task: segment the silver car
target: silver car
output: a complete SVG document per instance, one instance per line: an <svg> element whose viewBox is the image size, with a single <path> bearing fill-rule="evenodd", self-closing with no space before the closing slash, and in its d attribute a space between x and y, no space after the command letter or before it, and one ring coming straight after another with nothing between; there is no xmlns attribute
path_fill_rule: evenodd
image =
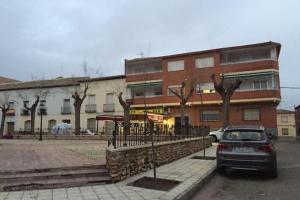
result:
<svg viewBox="0 0 300 200"><path fill-rule="evenodd" d="M277 177L277 160L275 148L271 140L271 135L268 135L263 127L230 127L225 129L222 136L217 148L217 169L219 173L224 173L226 168L238 169L247 170L261 170L268 171L272 177Z"/></svg>

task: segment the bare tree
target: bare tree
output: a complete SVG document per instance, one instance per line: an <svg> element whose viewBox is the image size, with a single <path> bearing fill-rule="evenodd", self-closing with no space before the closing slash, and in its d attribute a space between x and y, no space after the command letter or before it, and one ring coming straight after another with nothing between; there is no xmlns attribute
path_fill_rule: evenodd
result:
<svg viewBox="0 0 300 200"><path fill-rule="evenodd" d="M34 103L29 107L25 101L24 102L23 107L24 105L24 108L30 112L31 120L31 134L32 134L36 133L34 132L35 126L35 119L36 109L38 104L40 100L40 96L38 95L36 95L35 98Z"/></svg>
<svg viewBox="0 0 300 200"><path fill-rule="evenodd" d="M30 112L31 122L31 134L35 134L34 129L35 131L35 122L37 107L41 99L42 100L46 100L46 99L50 94L50 90L46 87L47 85L47 80L43 80L45 79L43 77L42 79L34 81L32 81L32 85L36 86L35 87L29 90L26 90L18 91L18 93L21 99L23 99L23 105L24 109ZM30 106L26 103L29 103L28 99L32 99L33 97L33 101L31 105ZM32 79L36 79L33 77L32 75Z"/></svg>
<svg viewBox="0 0 300 200"><path fill-rule="evenodd" d="M86 80L85 84L84 82L84 87L83 94L80 94L80 92L76 91L72 94L72 98L74 99L74 104L73 102L75 113L75 134L78 135L80 134L80 120L81 106L83 102L87 95L88 85L88 80Z"/></svg>
<svg viewBox="0 0 300 200"><path fill-rule="evenodd" d="M230 111L230 102L231 98L234 93L236 89L238 89L242 82L240 79L238 79L234 81L224 81L224 75L222 74L218 83L215 76L215 74L212 74L211 76L212 82L213 80L215 90L216 90L221 97L222 98L222 102L223 120L223 128L225 128L229 125L230 117L229 113Z"/></svg>
<svg viewBox="0 0 300 200"><path fill-rule="evenodd" d="M127 139L127 135L131 134L130 133L130 108L133 103L133 94L130 101L127 100L127 101L123 99L123 92L119 92L118 97L119 102L121 105L123 109L124 115L124 128L125 142Z"/></svg>
<svg viewBox="0 0 300 200"><path fill-rule="evenodd" d="M0 107L2 115L1 119L0 134L0 138L3 138L4 129L6 116L7 112L9 109L9 97L7 93L3 93L5 94L1 95L2 97L0 100Z"/></svg>
<svg viewBox="0 0 300 200"><path fill-rule="evenodd" d="M179 91L177 91L171 88L169 88L169 91L180 99L180 114L181 124L181 128L187 125L186 123L185 125L184 115L186 107L186 104L192 96L195 89L194 81L192 81L190 85L190 89L187 95L184 94L184 90L186 86L186 82L185 84L184 80L181 84Z"/></svg>

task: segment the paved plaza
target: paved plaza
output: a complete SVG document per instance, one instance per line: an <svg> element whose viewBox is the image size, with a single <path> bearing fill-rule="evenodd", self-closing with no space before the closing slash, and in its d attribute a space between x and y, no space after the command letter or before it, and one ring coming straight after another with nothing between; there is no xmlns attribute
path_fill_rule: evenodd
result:
<svg viewBox="0 0 300 200"><path fill-rule="evenodd" d="M34 140L0 140L0 171L23 170L31 169L54 168L76 166L101 164L105 164L105 150L107 146L107 142L99 140L46 140L42 141Z"/></svg>
<svg viewBox="0 0 300 200"><path fill-rule="evenodd" d="M151 177L153 173L152 170L132 177L118 183L114 184L68 188L43 190L42 190L11 192L6 192L0 193L0 200L79 200L145 200L154 200L185 199L190 198L194 191L200 188L206 180L215 170L215 160L206 160L192 159L190 158L196 155L200 156L204 153L201 151L163 166L159 167L157 170L157 177L162 178L176 180L181 182L179 185L169 191L162 191L140 188L131 186L127 186L128 183L136 180L144 176L148 176ZM215 156L215 145L206 150L208 156Z"/></svg>

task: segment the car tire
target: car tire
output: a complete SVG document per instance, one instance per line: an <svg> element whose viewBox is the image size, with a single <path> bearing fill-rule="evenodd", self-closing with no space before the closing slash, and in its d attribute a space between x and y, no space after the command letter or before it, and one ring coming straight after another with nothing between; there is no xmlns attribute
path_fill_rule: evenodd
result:
<svg viewBox="0 0 300 200"><path fill-rule="evenodd" d="M213 142L217 142L218 140L216 136L217 135L211 135L212 139L213 137Z"/></svg>
<svg viewBox="0 0 300 200"><path fill-rule="evenodd" d="M270 171L270 177L273 178L277 178L278 176L278 174L277 163L274 168L271 170Z"/></svg>
<svg viewBox="0 0 300 200"><path fill-rule="evenodd" d="M223 166L217 166L217 172L222 175L225 174L226 170L227 169Z"/></svg>

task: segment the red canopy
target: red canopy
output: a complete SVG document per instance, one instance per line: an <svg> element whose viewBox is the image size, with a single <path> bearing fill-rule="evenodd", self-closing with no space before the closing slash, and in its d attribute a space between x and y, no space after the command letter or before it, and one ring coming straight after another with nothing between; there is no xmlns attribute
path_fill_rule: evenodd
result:
<svg viewBox="0 0 300 200"><path fill-rule="evenodd" d="M110 121L124 121L124 116L118 115L97 115L96 118L96 120L100 120L105 121L109 120Z"/></svg>

